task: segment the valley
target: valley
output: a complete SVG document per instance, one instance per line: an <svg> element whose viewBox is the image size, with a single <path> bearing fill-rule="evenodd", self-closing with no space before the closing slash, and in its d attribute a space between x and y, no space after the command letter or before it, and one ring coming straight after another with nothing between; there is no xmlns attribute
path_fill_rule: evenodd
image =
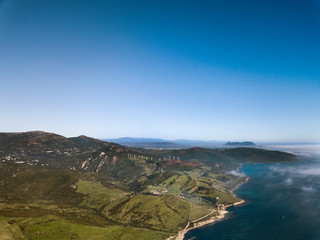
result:
<svg viewBox="0 0 320 240"><path fill-rule="evenodd" d="M234 171L243 163L286 162L296 160L296 156L282 152L251 148L212 149L198 148L163 150L132 148L83 136L67 138L56 134L36 131L23 133L0 133L0 232L9 239L152 239L165 239L176 235L190 223L205 216L219 216L219 208L234 204L240 200L231 192L236 186L246 181L247 177Z"/></svg>

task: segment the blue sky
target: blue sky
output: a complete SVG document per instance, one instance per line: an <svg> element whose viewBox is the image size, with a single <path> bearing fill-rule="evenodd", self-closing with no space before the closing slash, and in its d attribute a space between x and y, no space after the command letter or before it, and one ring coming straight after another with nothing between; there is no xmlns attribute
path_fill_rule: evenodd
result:
<svg viewBox="0 0 320 240"><path fill-rule="evenodd" d="M64 1L18 0L0 0L0 131L25 131L38 129L70 136L84 134L100 138L129 137L158 137L170 139L237 140L303 142L320 142L320 5L319 1L227 1L100 1L70 0Z"/></svg>

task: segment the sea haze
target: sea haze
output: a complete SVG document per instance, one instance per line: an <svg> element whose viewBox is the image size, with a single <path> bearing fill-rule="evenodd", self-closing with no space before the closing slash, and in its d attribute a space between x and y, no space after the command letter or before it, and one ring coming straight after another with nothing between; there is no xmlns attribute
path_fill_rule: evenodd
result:
<svg viewBox="0 0 320 240"><path fill-rule="evenodd" d="M229 211L228 219L215 224L192 230L186 234L185 239L203 240L207 239L218 240L268 240L272 239L291 240L297 239L312 240L320 240L320 158L316 151L309 151L311 157L305 157L300 161L290 163L274 164L251 164L243 165L240 171L244 173L250 177L249 182L243 185L235 192L238 196L246 201L246 204L240 207L233 207L228 209ZM305 150L302 155L306 155Z"/></svg>

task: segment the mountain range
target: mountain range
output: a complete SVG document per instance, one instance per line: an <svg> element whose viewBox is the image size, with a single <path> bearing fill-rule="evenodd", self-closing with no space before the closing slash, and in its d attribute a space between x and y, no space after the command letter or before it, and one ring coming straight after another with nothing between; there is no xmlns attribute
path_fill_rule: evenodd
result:
<svg viewBox="0 0 320 240"><path fill-rule="evenodd" d="M118 143L108 142L84 136L67 138L57 134L38 131L18 133L0 133L0 158L3 161L11 161L29 164L30 165L39 165L69 169L80 169L88 171L108 173L113 176L125 176L129 177L134 174L143 174L143 169L147 166L150 168L161 160L162 165L169 161L179 160L184 161L179 165L183 165L186 162L198 162L205 163L209 166L220 164L222 169L231 169L243 162L272 161L284 160L291 155L277 151L267 151L262 149L248 148L222 149L209 149L197 147L187 148L166 149L162 151L158 149L139 148L134 143L132 147L123 146L118 144L120 142L124 142L141 143L156 143L162 145L169 144L165 140L144 138L140 139L134 139L124 138L117 141ZM134 159L139 157L149 161L140 164ZM239 144L226 143L234 147ZM130 166L130 172L127 171ZM177 143L169 143L175 145Z"/></svg>
<svg viewBox="0 0 320 240"><path fill-rule="evenodd" d="M198 147L169 149L131 147L83 136L67 138L57 134L38 131L17 133L0 133L0 233L8 239L92 239L92 235L97 239L165 239L176 234L187 226L189 221L196 222L200 219L209 218L219 214L219 206L232 204L240 200L231 191L238 185L244 182L246 177L236 171L242 163L256 163L293 161L297 159L295 155L287 153L247 147L210 149ZM154 139L141 139L145 142L154 143ZM156 138L159 145L168 143Z"/></svg>

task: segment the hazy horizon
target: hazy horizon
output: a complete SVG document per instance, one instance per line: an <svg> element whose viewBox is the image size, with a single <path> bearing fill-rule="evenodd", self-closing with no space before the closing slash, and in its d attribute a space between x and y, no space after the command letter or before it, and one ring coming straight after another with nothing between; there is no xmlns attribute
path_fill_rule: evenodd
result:
<svg viewBox="0 0 320 240"><path fill-rule="evenodd" d="M273 147L273 143L275 148L279 148L279 150L290 149L298 151L302 148L310 146L316 146L316 150L320 149L320 142L300 141L301 142L287 141L254 141L246 139L198 139L176 138L163 138L155 137L133 136L109 137L99 137L88 135L83 134L73 135L65 135L57 132L47 131L36 129L38 130L16 131L1 131L0 133L13 133L36 132L44 132L51 133L63 136L68 138L73 137L85 136L102 140L107 141L119 139L145 140L156 141L156 140L176 142L182 141L191 142L199 142L215 144L220 145L229 142L252 142L258 145L264 145L264 147L268 146ZM314 150L313 148L309 149L308 148L304 150Z"/></svg>

